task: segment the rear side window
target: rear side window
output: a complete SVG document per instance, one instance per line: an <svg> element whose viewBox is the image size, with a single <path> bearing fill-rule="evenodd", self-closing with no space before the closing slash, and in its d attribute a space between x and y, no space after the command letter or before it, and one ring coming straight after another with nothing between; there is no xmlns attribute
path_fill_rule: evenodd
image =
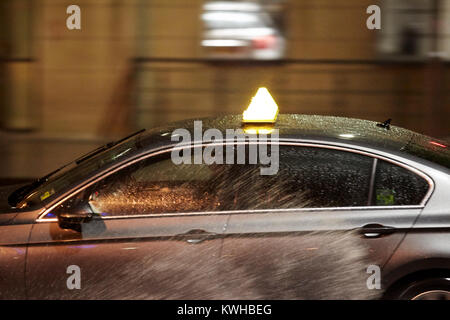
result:
<svg viewBox="0 0 450 320"><path fill-rule="evenodd" d="M369 192L369 186L371 170L372 158L358 154L339 150L318 148L287 148L285 154L281 154L281 165L283 169L287 171L286 173L294 178L298 187L304 189L306 194L310 201L309 207L341 207L366 206ZM295 167L296 173L292 172Z"/></svg>
<svg viewBox="0 0 450 320"><path fill-rule="evenodd" d="M428 182L425 179L411 171L396 165L382 160L378 160L374 186L374 192L372 200L372 205L381 206L415 205L419 205L427 193L429 186Z"/></svg>
<svg viewBox="0 0 450 320"><path fill-rule="evenodd" d="M279 169L276 175L270 176L261 175L255 167L252 171L247 165L237 176L241 179L235 179L238 183L233 184L227 189L238 195L238 209L268 209L291 208L315 208L340 207L367 206L368 202L371 171L373 159L363 155L338 150L312 147L288 146L280 146L280 154Z"/></svg>

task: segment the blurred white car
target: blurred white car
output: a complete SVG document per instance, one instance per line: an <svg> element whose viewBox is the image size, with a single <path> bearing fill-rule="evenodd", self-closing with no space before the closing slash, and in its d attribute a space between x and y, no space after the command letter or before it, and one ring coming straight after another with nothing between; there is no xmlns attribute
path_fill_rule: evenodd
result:
<svg viewBox="0 0 450 320"><path fill-rule="evenodd" d="M201 44L204 50L204 54L208 58L221 59L243 59L272 60L283 59L285 48L285 40L274 24L270 16L259 4L247 2L206 2L203 7L202 19L204 23L204 32Z"/></svg>

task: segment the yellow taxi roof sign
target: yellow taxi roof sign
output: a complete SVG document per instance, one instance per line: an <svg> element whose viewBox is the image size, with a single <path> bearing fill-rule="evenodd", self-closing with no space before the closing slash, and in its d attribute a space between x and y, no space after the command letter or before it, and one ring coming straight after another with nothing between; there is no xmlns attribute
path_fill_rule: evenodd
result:
<svg viewBox="0 0 450 320"><path fill-rule="evenodd" d="M275 101L272 97L269 92L265 87L260 87L257 91L256 95L252 98L250 103L247 109L243 113L243 123L275 123L278 113L278 107Z"/></svg>

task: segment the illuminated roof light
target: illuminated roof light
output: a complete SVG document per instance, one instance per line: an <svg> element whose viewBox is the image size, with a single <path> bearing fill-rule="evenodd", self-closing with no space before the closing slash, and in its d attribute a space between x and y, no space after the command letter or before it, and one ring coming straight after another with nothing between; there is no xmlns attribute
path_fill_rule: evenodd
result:
<svg viewBox="0 0 450 320"><path fill-rule="evenodd" d="M250 134L271 134L273 131L273 127L269 126L244 126L244 132Z"/></svg>
<svg viewBox="0 0 450 320"><path fill-rule="evenodd" d="M275 123L278 113L278 107L276 103L266 88L262 87L258 89L258 90L255 96L251 100L250 104L247 109L243 113L243 123Z"/></svg>

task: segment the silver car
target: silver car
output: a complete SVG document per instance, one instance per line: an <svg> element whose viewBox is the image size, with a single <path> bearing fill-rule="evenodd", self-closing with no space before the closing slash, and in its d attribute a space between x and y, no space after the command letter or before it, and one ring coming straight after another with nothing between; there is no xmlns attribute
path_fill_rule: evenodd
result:
<svg viewBox="0 0 450 320"><path fill-rule="evenodd" d="M345 118L280 114L274 126L279 132L279 167L276 175L261 175L258 164L175 164L171 157L172 151L194 152L210 145L201 142L178 147L171 137L175 129L184 128L195 135L194 121L182 122L140 133L122 141L106 145L32 184L1 189L0 228L0 298L95 299L337 299L446 299L450 292L450 153L447 143L384 123ZM224 134L227 129L242 128L242 116L227 116L214 119L203 119L203 130L213 128ZM262 142L221 139L213 142L216 146L226 148L273 147ZM73 269L82 273L78 288L69 287Z"/></svg>

